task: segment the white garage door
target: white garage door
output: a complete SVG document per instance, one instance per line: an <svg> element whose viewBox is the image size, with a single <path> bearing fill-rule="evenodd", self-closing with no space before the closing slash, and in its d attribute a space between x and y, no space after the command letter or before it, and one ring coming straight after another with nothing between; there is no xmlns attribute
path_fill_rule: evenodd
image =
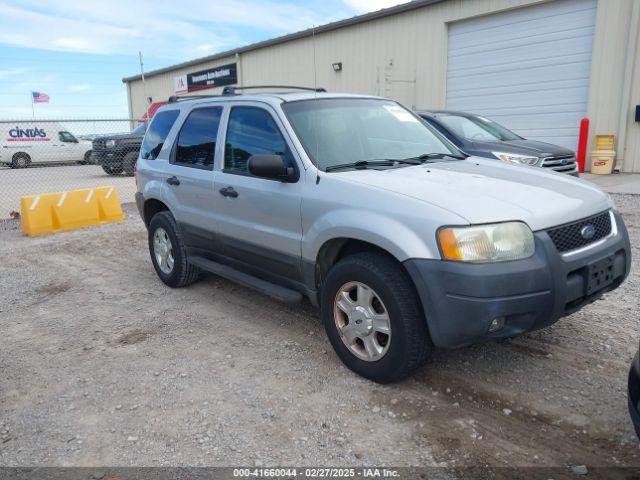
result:
<svg viewBox="0 0 640 480"><path fill-rule="evenodd" d="M454 23L449 26L449 41L447 83L447 109L477 113L492 119L525 137L561 145L572 149L576 148L580 118L586 116L597 0L558 0L552 2Z"/></svg>

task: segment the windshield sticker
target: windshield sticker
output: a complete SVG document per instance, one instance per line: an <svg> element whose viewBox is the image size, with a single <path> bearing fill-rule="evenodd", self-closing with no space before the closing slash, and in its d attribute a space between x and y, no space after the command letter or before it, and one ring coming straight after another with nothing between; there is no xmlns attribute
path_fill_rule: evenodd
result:
<svg viewBox="0 0 640 480"><path fill-rule="evenodd" d="M410 113L401 107L394 105L386 105L383 107L399 120L403 122L414 122L418 123L418 120Z"/></svg>

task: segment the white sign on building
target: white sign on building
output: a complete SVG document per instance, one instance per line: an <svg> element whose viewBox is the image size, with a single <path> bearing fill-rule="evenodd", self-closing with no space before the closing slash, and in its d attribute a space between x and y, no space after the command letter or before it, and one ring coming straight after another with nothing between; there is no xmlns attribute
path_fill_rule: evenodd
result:
<svg viewBox="0 0 640 480"><path fill-rule="evenodd" d="M187 76L186 74L174 77L174 92L177 94L183 93L187 93L188 91L188 85Z"/></svg>

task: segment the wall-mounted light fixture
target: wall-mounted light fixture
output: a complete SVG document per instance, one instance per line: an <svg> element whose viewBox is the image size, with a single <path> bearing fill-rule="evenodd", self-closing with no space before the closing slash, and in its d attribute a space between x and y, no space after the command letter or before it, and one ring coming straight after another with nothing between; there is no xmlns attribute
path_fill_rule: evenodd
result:
<svg viewBox="0 0 640 480"><path fill-rule="evenodd" d="M152 97L147 97L147 100L149 104L151 104L153 100Z"/></svg>
<svg viewBox="0 0 640 480"><path fill-rule="evenodd" d="M338 72L342 70L342 62L335 62L337 63L332 63L332 67L334 72Z"/></svg>

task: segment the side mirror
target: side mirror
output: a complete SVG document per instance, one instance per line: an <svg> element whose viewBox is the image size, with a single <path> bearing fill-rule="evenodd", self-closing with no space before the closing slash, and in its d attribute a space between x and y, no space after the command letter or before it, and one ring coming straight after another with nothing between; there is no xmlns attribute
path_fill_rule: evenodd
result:
<svg viewBox="0 0 640 480"><path fill-rule="evenodd" d="M248 160L248 169L251 174L258 177L280 180L286 182L295 180L295 170L290 167L286 167L284 160L281 155L267 155L257 154L251 156Z"/></svg>

